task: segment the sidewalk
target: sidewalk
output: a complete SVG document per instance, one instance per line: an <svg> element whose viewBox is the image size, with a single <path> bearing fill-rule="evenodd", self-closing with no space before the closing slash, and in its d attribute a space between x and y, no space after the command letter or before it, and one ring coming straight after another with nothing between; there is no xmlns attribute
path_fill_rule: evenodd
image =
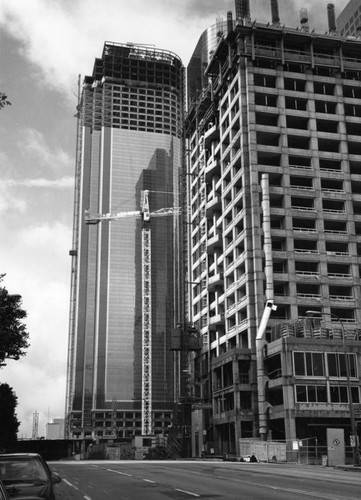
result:
<svg viewBox="0 0 361 500"><path fill-rule="evenodd" d="M339 470L351 471L356 472L361 472L361 466L359 465L340 465L333 467Z"/></svg>

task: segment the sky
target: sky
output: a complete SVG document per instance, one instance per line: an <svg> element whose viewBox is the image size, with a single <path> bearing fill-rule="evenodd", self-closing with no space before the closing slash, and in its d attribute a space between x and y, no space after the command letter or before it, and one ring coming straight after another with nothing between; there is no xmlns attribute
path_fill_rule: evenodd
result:
<svg viewBox="0 0 361 500"><path fill-rule="evenodd" d="M21 294L23 301L22 306L27 312L26 324L30 337L30 346L25 357L17 361L9 361L0 371L0 383L9 383L18 397L17 418L21 422L18 437L32 437L34 412L38 414L38 436L45 436L47 422L64 417L70 292L70 251L72 244L72 228L76 133L76 110L79 78L92 73L94 59L101 56L105 41L124 43L129 42L154 45L159 48L176 52L186 67L201 33L220 18L226 19L227 11L235 12L234 0L89 0L0 0L0 91L5 92L12 105L0 110L0 273L6 273L3 284L10 293ZM310 28L322 33L327 31L327 0L278 0L281 23L294 28L299 25L299 10L304 7L308 10ZM271 19L270 0L250 0L252 21L267 22ZM337 16L345 6L348 0L334 0Z"/></svg>

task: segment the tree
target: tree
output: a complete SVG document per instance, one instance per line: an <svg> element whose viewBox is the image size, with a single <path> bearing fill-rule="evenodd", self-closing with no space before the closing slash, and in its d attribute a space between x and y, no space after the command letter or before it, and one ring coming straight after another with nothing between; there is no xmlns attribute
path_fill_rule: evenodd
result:
<svg viewBox="0 0 361 500"><path fill-rule="evenodd" d="M0 109L8 105L11 105L11 102L7 100L7 95L5 93L1 92L0 93Z"/></svg>
<svg viewBox="0 0 361 500"><path fill-rule="evenodd" d="M0 452L6 451L11 452L17 440L17 433L19 425L15 411L17 404L17 397L10 386L5 383L0 384L0 430L1 428L0 437Z"/></svg>
<svg viewBox="0 0 361 500"><path fill-rule="evenodd" d="M25 355L25 351L29 346L28 341L29 335L24 324L20 321L27 316L27 313L21 308L22 300L21 296L16 294L10 294L5 287L0 287L0 366L4 361L6 359L11 359L18 360L20 357ZM0 284L3 279L4 275L0 275Z"/></svg>

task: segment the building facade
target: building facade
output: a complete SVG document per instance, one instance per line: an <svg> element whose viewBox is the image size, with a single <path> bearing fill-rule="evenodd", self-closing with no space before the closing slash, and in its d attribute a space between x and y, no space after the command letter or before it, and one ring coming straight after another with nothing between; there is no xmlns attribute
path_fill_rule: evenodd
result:
<svg viewBox="0 0 361 500"><path fill-rule="evenodd" d="M52 422L48 422L46 425L46 439L63 439L64 437L64 419L62 418L54 418Z"/></svg>
<svg viewBox="0 0 361 500"><path fill-rule="evenodd" d="M259 437L292 440L315 436L324 444L328 427L344 427L347 444L361 417L360 383L361 379L361 145L361 42L340 36L332 29L329 34L309 33L306 16L299 29L289 29L279 24L277 5L273 2L273 22L267 25L249 21L249 11L219 42L205 71L203 89L188 111L186 126L189 153L190 253L190 307L192 319L199 329L203 340L202 350L193 359L192 391L199 402L194 406L193 421L197 434L193 436L194 452L239 453L239 438ZM260 330L268 306L272 309L264 336Z"/></svg>
<svg viewBox="0 0 361 500"><path fill-rule="evenodd" d="M67 437L99 439L115 438L130 439L142 433L144 402L144 304L144 279L142 275L145 258L150 260L147 300L151 299L148 315L151 331L151 341L147 367L148 393L151 393L150 428L152 434L162 434L173 422L173 406L177 391L177 361L170 347L170 336L182 312L180 248L180 217L174 214L153 218L152 213L179 204L180 186L179 182L182 165L182 134L184 71L180 59L173 53L147 46L106 42L101 58L96 59L92 75L84 78L80 91L78 110L78 141L72 258L72 281L67 382L66 423ZM141 244L145 222L134 213L140 210L144 191L148 191L151 238L146 258ZM120 214L119 220L104 220L103 214ZM94 224L86 225L83 214L87 211Z"/></svg>
<svg viewBox="0 0 361 500"><path fill-rule="evenodd" d="M339 32L346 36L361 37L361 0L350 0L349 2L337 18L337 28Z"/></svg>

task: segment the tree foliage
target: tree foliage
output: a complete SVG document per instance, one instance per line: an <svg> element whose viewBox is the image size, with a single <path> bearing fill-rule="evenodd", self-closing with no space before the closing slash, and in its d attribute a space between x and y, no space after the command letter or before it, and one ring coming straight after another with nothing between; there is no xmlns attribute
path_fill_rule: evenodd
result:
<svg viewBox="0 0 361 500"><path fill-rule="evenodd" d="M22 300L21 296L16 294L10 294L5 287L0 287L0 365L4 362L5 359L11 359L18 360L20 357L25 355L26 350L29 346L28 340L29 336L26 327L22 321L27 315L26 311L21 308ZM5 275L0 275L0 284L4 276Z"/></svg>
<svg viewBox="0 0 361 500"><path fill-rule="evenodd" d="M11 102L7 100L7 95L5 93L1 92L0 93L0 109L1 109L8 105L11 105Z"/></svg>
<svg viewBox="0 0 361 500"><path fill-rule="evenodd" d="M10 386L5 383L0 384L0 452L4 451L11 452L17 440L17 433L19 425L15 411L17 404L17 397Z"/></svg>

